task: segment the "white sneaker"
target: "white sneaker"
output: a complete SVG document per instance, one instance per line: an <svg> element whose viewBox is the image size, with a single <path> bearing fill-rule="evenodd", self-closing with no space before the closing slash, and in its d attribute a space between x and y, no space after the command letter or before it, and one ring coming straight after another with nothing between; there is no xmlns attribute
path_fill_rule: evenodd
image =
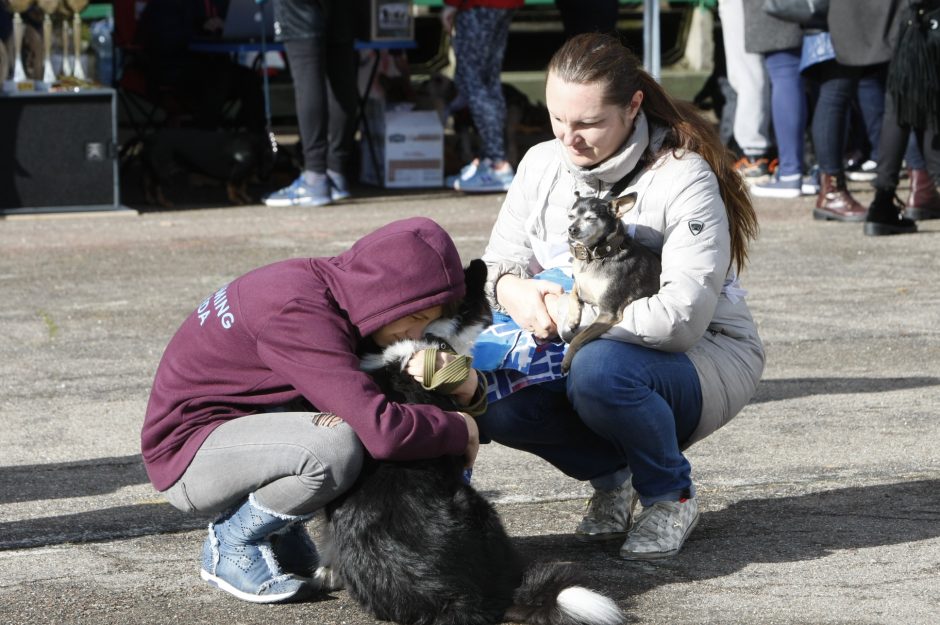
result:
<svg viewBox="0 0 940 625"><path fill-rule="evenodd" d="M620 557L629 560L647 560L675 556L680 550L699 520L697 498L693 497L679 501L659 501L641 512L620 551Z"/></svg>
<svg viewBox="0 0 940 625"><path fill-rule="evenodd" d="M597 541L623 537L630 528L632 512L638 497L629 479L618 488L610 491L595 490L588 504L588 512L581 521L575 531L576 536L581 540L590 541Z"/></svg>

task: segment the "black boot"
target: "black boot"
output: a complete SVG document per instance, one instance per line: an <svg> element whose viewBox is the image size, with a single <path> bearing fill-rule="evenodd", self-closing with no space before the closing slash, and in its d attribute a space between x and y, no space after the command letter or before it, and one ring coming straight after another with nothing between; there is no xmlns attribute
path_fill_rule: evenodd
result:
<svg viewBox="0 0 940 625"><path fill-rule="evenodd" d="M915 233L918 229L914 221L902 215L903 204L896 198L894 189L886 190L876 188L875 198L868 209L864 225L864 234L870 236L877 236L897 234Z"/></svg>

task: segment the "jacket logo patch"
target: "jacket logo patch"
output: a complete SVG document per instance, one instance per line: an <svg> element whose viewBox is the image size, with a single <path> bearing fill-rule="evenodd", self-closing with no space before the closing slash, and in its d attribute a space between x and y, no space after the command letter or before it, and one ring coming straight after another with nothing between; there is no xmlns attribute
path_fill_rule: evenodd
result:
<svg viewBox="0 0 940 625"><path fill-rule="evenodd" d="M698 235L704 228L704 223L699 220L690 220L688 223L691 232L693 236Z"/></svg>

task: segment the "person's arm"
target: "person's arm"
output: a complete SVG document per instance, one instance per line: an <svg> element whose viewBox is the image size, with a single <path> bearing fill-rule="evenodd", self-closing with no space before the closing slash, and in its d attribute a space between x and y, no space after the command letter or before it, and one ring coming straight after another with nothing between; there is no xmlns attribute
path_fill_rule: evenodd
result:
<svg viewBox="0 0 940 625"><path fill-rule="evenodd" d="M533 255L526 229L526 224L536 199L537 190L546 169L533 161L546 159L544 152L548 146L536 146L523 158L504 201L482 258L488 265L487 295L493 308L509 315L522 328L535 331L537 338L547 338L555 333L555 326L545 306L545 293L562 293L561 287L548 281L532 280L527 268Z"/></svg>
<svg viewBox="0 0 940 625"><path fill-rule="evenodd" d="M351 425L370 454L377 459L404 460L463 454L473 451L473 432L461 413L444 411L433 406L400 404L388 400L369 375L359 369L359 359L354 353L357 337L335 311L314 302L293 302L269 322L256 339L258 354L275 375L297 390L320 411L334 413Z"/></svg>

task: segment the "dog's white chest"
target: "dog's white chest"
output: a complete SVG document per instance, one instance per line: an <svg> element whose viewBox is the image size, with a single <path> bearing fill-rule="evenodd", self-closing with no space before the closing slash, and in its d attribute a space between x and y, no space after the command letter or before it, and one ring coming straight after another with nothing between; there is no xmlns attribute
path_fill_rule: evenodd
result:
<svg viewBox="0 0 940 625"><path fill-rule="evenodd" d="M573 267L575 279L578 285L579 296L582 301L592 304L597 305L601 295L607 291L610 280L609 278L590 271L590 264L584 261L576 260L573 263Z"/></svg>

